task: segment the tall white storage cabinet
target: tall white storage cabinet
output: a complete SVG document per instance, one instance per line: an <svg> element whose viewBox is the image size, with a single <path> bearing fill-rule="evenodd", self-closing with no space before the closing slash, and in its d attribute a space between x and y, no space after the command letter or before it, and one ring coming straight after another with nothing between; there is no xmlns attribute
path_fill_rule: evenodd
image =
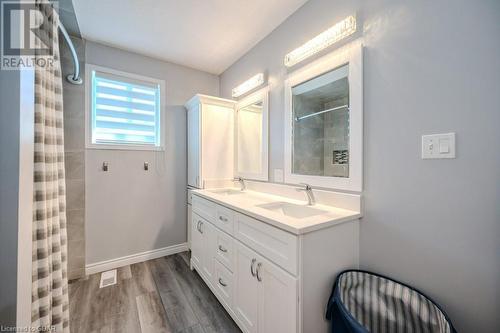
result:
<svg viewBox="0 0 500 333"><path fill-rule="evenodd" d="M207 181L227 180L233 178L234 174L234 115L235 101L197 94L185 104L187 110L188 142L188 185L197 188L205 188Z"/></svg>

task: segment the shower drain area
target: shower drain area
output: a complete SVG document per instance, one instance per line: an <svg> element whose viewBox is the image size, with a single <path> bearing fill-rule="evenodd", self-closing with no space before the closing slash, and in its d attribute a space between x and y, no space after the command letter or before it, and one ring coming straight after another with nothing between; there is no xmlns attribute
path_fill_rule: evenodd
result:
<svg viewBox="0 0 500 333"><path fill-rule="evenodd" d="M100 284L99 288L102 288L117 284L117 271L115 268L114 270L106 271L101 273Z"/></svg>

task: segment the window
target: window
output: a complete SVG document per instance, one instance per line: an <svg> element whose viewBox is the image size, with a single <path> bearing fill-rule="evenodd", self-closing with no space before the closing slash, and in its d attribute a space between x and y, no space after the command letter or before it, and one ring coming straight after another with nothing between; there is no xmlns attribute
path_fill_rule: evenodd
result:
<svg viewBox="0 0 500 333"><path fill-rule="evenodd" d="M87 75L90 79L87 85L88 93L88 134L87 147L103 149L130 149L159 150L163 149L162 114L160 105L164 85L163 81L144 77L89 65L87 69Z"/></svg>

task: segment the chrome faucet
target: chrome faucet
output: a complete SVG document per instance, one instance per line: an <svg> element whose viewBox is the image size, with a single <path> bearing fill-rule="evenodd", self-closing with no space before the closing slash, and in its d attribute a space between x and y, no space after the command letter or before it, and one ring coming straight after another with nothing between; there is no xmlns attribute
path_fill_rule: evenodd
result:
<svg viewBox="0 0 500 333"><path fill-rule="evenodd" d="M312 187L309 184L303 183L300 184L305 186L303 187L305 188L297 188L297 191L303 191L306 193L308 201L308 205L310 206L315 205L315 200Z"/></svg>
<svg viewBox="0 0 500 333"><path fill-rule="evenodd" d="M244 179L241 177L237 177L232 180L235 182L239 182L240 184L240 189L241 191L245 191L246 189L246 187Z"/></svg>

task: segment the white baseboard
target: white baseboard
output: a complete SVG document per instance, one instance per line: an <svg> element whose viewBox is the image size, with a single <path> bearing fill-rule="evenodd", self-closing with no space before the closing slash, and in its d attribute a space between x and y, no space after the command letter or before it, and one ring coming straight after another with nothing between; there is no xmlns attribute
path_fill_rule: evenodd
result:
<svg viewBox="0 0 500 333"><path fill-rule="evenodd" d="M86 265L85 270L86 275L93 274L109 270L137 263L170 255L186 251L188 250L188 243L183 243L181 244L175 245L153 250L143 252L118 258L108 260L90 264Z"/></svg>

